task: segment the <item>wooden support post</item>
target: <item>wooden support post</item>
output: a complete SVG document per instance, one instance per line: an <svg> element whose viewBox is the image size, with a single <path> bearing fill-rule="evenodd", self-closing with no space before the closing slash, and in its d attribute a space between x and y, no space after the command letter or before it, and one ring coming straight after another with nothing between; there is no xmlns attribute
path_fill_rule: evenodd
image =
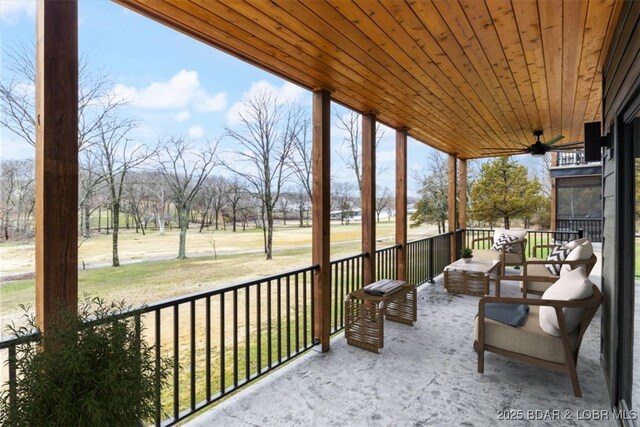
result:
<svg viewBox="0 0 640 427"><path fill-rule="evenodd" d="M78 198L78 39L77 4L76 0L62 1L48 1L40 0L37 7L36 86L36 195L35 203L36 255L35 263L36 285L36 322L43 331L55 319L60 303L73 308L77 308Z"/></svg>
<svg viewBox="0 0 640 427"><path fill-rule="evenodd" d="M331 290L330 249L330 93L325 90L318 90L313 92L313 133L312 138L313 182L312 219L312 263L320 267L314 272L314 286L313 295L315 307L314 318L314 337L319 340L322 352L330 349Z"/></svg>
<svg viewBox="0 0 640 427"><path fill-rule="evenodd" d="M367 113L362 115L362 192L361 197L362 219L362 252L366 254L363 261L363 287L375 281L376 238L375 227L376 179L375 175L376 171L375 152L375 137L376 117L374 113Z"/></svg>
<svg viewBox="0 0 640 427"><path fill-rule="evenodd" d="M467 159L459 159L459 178L458 201L458 227L463 230L462 243L463 247L466 246L465 241L465 236L467 225L467 197L468 187L467 164ZM463 248L458 248L459 252Z"/></svg>
<svg viewBox="0 0 640 427"><path fill-rule="evenodd" d="M448 231L452 232L450 244L451 251L450 255L451 263L457 259L458 249L456 244L455 231L457 226L456 203L456 195L457 191L456 178L456 163L457 159L455 155L449 155L448 168Z"/></svg>
<svg viewBox="0 0 640 427"><path fill-rule="evenodd" d="M550 214L550 230L556 231L557 225L557 180L555 177L551 177L551 186L550 193L551 191ZM551 152L550 166L554 166L557 165L557 152Z"/></svg>
<svg viewBox="0 0 640 427"><path fill-rule="evenodd" d="M406 263L407 251L406 247L407 243L407 224L408 220L407 215L407 129L398 129L396 132L396 178L395 207L396 215L395 219L396 233L396 245L400 246L396 251L396 272L397 280L406 281Z"/></svg>

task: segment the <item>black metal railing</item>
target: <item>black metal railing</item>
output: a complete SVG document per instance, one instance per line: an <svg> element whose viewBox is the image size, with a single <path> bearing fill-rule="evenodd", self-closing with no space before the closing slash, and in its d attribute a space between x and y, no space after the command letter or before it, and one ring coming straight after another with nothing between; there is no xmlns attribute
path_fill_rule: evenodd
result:
<svg viewBox="0 0 640 427"><path fill-rule="evenodd" d="M401 244L392 246L376 250L376 280L387 279L397 279L396 263L397 249L401 247Z"/></svg>
<svg viewBox="0 0 640 427"><path fill-rule="evenodd" d="M167 300L132 311L127 315L134 316L142 338L155 345L156 365L160 365L162 357L172 357L171 379L165 389L156 391L156 415L154 420L146 420L157 425L173 425L311 348L315 343L313 325L314 304L313 295L314 274L318 266L304 268L184 297ZM450 262L453 232L407 242L407 282L417 285L433 280ZM349 293L362 287L363 263L367 253L331 261L331 334L344 329L344 300ZM10 338L0 341L0 360L5 360L3 378L8 378L13 385L18 373L16 367L17 348L21 345L34 345L38 337L34 334L23 338ZM533 245L559 243L580 237L581 233L574 231L528 231L527 255L531 257ZM396 256L399 244L376 251L376 278L396 278ZM456 230L455 237L457 245L462 248L462 241L470 248L473 238L494 236L491 229ZM15 401L16 388L8 390ZM490 248L491 243L487 241L483 247Z"/></svg>
<svg viewBox="0 0 640 427"><path fill-rule="evenodd" d="M156 363L159 367L162 357L171 357L173 364L168 385L162 390L157 390L155 420L145 420L156 425L171 425L180 421L306 351L315 344L313 330L313 275L317 265L235 285L152 304L129 313L141 326L141 337L155 346ZM19 345L32 345L38 337L32 336L25 339L8 339L0 342L0 351L7 351L1 357L7 360L7 377L11 380L16 378L16 350Z"/></svg>
<svg viewBox="0 0 640 427"><path fill-rule="evenodd" d="M359 254L352 256L332 261L330 262L331 274L331 304L332 308L331 319L331 326L330 331L332 334L344 329L344 300L348 294L362 287L363 269L363 265L365 254Z"/></svg>
<svg viewBox="0 0 640 427"><path fill-rule="evenodd" d="M450 255L451 233L447 233L410 242L407 245L407 282L418 285L430 281L444 270L445 266L449 264ZM359 254L353 256L331 261L331 334L344 330L344 300L348 294L362 287L363 263L367 254ZM385 278L393 279L397 278L396 261L397 250L402 246L396 245L385 248L379 249L376 252L376 281Z"/></svg>
<svg viewBox="0 0 640 427"><path fill-rule="evenodd" d="M573 151L561 151L557 152L557 159L556 166L570 166L586 164L584 156L584 150L575 150Z"/></svg>
<svg viewBox="0 0 640 427"><path fill-rule="evenodd" d="M450 262L451 233L446 233L413 241L407 243L407 282L412 284L419 285L428 281L433 282L434 277L441 273Z"/></svg>
<svg viewBox="0 0 640 427"><path fill-rule="evenodd" d="M583 236L582 231L562 231L540 230L527 230L526 239L527 237L527 244L525 250L525 254L528 258L533 256L533 248L538 245L552 245L565 243ZM493 241L487 238L493 238L494 234L494 229L479 229L469 228L465 230L465 246L475 249L491 249ZM540 252L536 253L537 257L546 256L546 251ZM478 239L486 239L475 242L475 245L471 242Z"/></svg>
<svg viewBox="0 0 640 427"><path fill-rule="evenodd" d="M556 221L556 230L584 230L584 237L588 237L593 242L602 242L602 218L558 218Z"/></svg>

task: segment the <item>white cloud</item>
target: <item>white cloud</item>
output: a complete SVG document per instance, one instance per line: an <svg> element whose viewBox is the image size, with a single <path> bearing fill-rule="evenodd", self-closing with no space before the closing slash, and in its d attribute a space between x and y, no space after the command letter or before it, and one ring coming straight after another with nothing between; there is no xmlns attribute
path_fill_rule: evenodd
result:
<svg viewBox="0 0 640 427"><path fill-rule="evenodd" d="M265 79L252 83L251 87L242 96L242 100L235 103L231 106L227 114L227 119L230 125L240 123L240 118L247 110L244 101L252 98L258 94L265 93L269 94L275 98L279 104L283 104L296 102L300 102L307 93L304 89L286 81L282 86L278 87L269 83Z"/></svg>
<svg viewBox="0 0 640 427"><path fill-rule="evenodd" d="M190 118L190 114L188 110L185 110L178 112L175 117L175 120L179 122L182 122L187 120Z"/></svg>
<svg viewBox="0 0 640 427"><path fill-rule="evenodd" d="M16 23L21 17L25 16L31 19L35 18L36 12L36 0L0 0L0 21L11 23Z"/></svg>
<svg viewBox="0 0 640 427"><path fill-rule="evenodd" d="M138 88L119 84L114 87L114 91L118 97L130 101L133 106L152 109L185 109L190 107L202 112L222 111L226 106L226 93L210 94L201 86L197 71L190 71L182 69L167 81L152 82L148 87Z"/></svg>
<svg viewBox="0 0 640 427"><path fill-rule="evenodd" d="M197 125L199 126L194 126L189 128L188 131L189 136L193 138L199 138L205 135L202 126Z"/></svg>

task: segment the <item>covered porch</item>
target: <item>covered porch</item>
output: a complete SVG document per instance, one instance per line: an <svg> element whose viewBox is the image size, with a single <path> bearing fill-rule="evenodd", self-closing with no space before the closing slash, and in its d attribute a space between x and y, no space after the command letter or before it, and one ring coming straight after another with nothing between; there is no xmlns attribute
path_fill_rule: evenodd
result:
<svg viewBox="0 0 640 427"><path fill-rule="evenodd" d="M582 399L574 397L568 377L490 353L485 355L485 374L477 374L477 355L473 349L473 322L478 309L478 298L447 293L439 276L434 283L421 285L418 292L418 321L412 326L386 321L385 326L385 345L378 355L347 344L343 334L333 337L330 352L311 351L188 422L188 426L231 425L431 425L528 425L531 421L599 426L616 425L604 385L604 375L599 367L600 315L596 317L585 335L579 358L578 371L583 391ZM518 297L518 284L506 283L505 295ZM590 278L597 283L600 279L595 273ZM519 274L516 270L508 269L508 273Z"/></svg>
<svg viewBox="0 0 640 427"><path fill-rule="evenodd" d="M603 119L604 90L622 91L623 81L616 80L604 89L600 83L612 40L633 40L633 24L629 33L616 28L638 20L637 4L612 1L566 2L444 2L440 3L278 2L178 2L119 0L121 4L313 91L313 257L308 268L145 308L140 314L158 343L168 334L175 362L168 423L176 423L246 383L312 347L323 353L308 352L252 391L250 387L214 411L215 422L296 424L310 418L309 409L325 402L330 409L326 424L364 421L424 423L453 419L469 423L493 422L501 409L572 411L605 409L617 403L617 393L607 400L600 363L601 343L597 319L588 331L578 366L585 398L573 399L566 377L491 356L486 359L486 374L477 375L471 337L477 298L447 296L438 284L421 288L417 327L390 326L383 355L375 356L346 346L342 338L330 339L340 326L343 297L350 287L366 285L379 277L391 276L417 284L427 281L458 256L467 222L466 169L468 159L521 153L532 141L532 131L544 131L547 138L563 133L569 142L583 142L583 123ZM54 316L59 301L75 304L77 297L77 124L77 35L59 28L78 28L75 2L41 1L39 6L38 63L59 65L39 68L37 186L37 312L43 329ZM334 100L362 113L362 253L347 259L330 262L330 102ZM449 232L421 242L407 242L407 140L409 136L449 154ZM396 241L393 247L377 251L374 214L376 197L375 124L380 121L396 129ZM616 348L615 294L610 281L604 293L608 310L606 339ZM220 355L220 390L211 389L211 359L214 352ZM268 409L259 419L246 418L256 405ZM269 386L295 393L295 400L276 395ZM190 315L186 336L179 317ZM192 369L204 359L204 376ZM333 408L331 398L342 401L342 409ZM237 343L248 343L257 336L256 348ZM157 425L166 419L158 407ZM364 406L370 395L375 407ZM231 371L223 362L233 360Z"/></svg>

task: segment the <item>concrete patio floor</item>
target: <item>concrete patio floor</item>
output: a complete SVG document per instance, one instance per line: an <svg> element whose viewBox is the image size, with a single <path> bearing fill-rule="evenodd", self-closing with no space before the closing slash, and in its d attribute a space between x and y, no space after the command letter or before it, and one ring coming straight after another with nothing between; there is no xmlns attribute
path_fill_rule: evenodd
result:
<svg viewBox="0 0 640 427"><path fill-rule="evenodd" d="M473 321L477 311L478 298L451 294L444 291L441 280L421 286L418 293L418 322L412 326L385 321L385 347L377 354L347 345L343 333L334 338L328 353L311 351L189 422L188 426L265 426L426 425L530 425L532 420L537 425L616 425L609 410L609 401L599 360L600 338L600 313L596 315L584 338L578 362L578 372L583 398L574 397L568 376L532 366L486 352L484 374L477 374L477 356L473 349ZM503 291L503 296L517 296L517 285L507 283ZM599 285L599 277L591 276L593 281ZM611 419L595 419L604 416Z"/></svg>

